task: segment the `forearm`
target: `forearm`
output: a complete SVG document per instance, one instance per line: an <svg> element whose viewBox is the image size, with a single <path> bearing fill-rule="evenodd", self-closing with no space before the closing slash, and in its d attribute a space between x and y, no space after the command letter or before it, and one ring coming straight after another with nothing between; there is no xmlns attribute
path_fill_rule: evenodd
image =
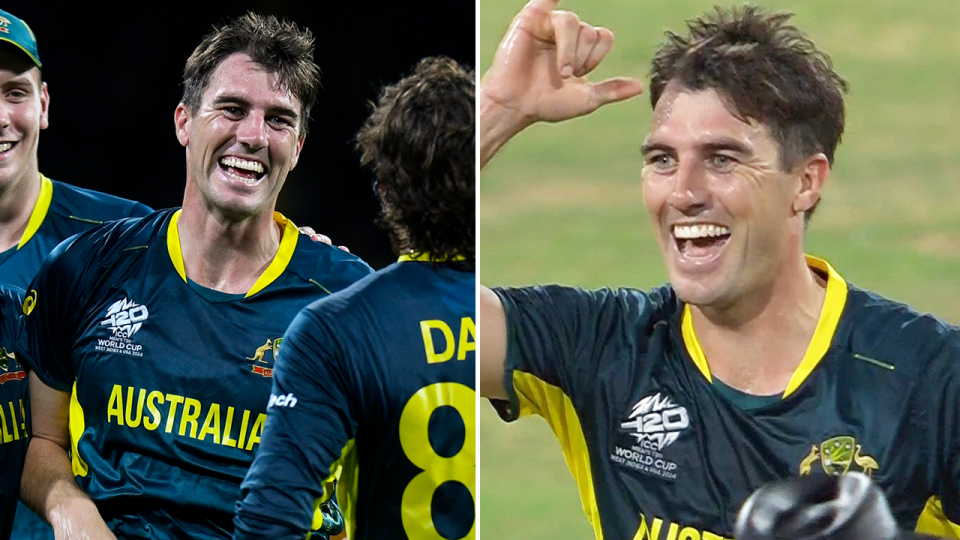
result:
<svg viewBox="0 0 960 540"><path fill-rule="evenodd" d="M478 131L477 135L481 170L490 159L512 138L521 131L533 123L531 119L514 110L504 107L490 98L481 85L480 89L477 95L478 118L477 127Z"/></svg>
<svg viewBox="0 0 960 540"><path fill-rule="evenodd" d="M100 517L95 504L80 488L73 474L70 461L65 450L55 442L38 437L31 438L25 461L21 483L21 500L36 513L50 523L56 531L74 529L72 516L79 515Z"/></svg>

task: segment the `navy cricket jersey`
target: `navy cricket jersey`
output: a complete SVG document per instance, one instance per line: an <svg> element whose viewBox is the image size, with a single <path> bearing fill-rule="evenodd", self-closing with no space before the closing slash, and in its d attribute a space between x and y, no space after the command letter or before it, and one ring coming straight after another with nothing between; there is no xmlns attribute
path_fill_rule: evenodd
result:
<svg viewBox="0 0 960 540"><path fill-rule="evenodd" d="M508 343L506 378L510 406L498 408L506 420L532 414L543 416L556 434L579 489L582 505L598 539L713 540L732 537L737 509L754 490L770 481L810 474L837 474L858 470L873 477L886 494L899 527L942 536L960 537L960 334L960 329L848 284L826 262L810 257L807 263L827 280L826 296L815 335L781 398L756 408L738 406L715 383L695 333L689 309L668 285L647 293L628 289L591 291L555 286L497 290L507 315Z"/></svg>
<svg viewBox="0 0 960 540"><path fill-rule="evenodd" d="M63 240L73 235L87 230L104 222L130 217L145 216L152 209L140 203L50 180L41 174L41 190L25 231L18 245L0 253L0 284L8 284L25 289L40 267L45 257Z"/></svg>
<svg viewBox="0 0 960 540"><path fill-rule="evenodd" d="M387 539L475 538L475 272L403 258L342 292L311 304L296 318L284 338L261 448L242 486L244 498L238 506L235 538L303 539L316 504L332 495L325 487L338 476L337 498L343 511L350 540Z"/></svg>
<svg viewBox="0 0 960 540"><path fill-rule="evenodd" d="M224 538L232 535L232 520L239 487L260 443L277 351L284 331L296 314L311 301L344 288L372 271L362 260L332 246L299 239L297 227L277 213L274 218L284 227L281 242L273 261L246 295L230 295L199 287L186 279L177 226L179 211L168 210L101 226L57 246L30 286L17 350L48 386L71 394L70 427L73 470L82 489L91 496L108 525L120 538Z"/></svg>
<svg viewBox="0 0 960 540"><path fill-rule="evenodd" d="M27 389L28 383L25 370L18 361L14 348L18 318L23 301L22 291L16 288L0 285L0 468L3 472L0 476L0 539L9 539L19 495L20 480L30 431L27 410Z"/></svg>

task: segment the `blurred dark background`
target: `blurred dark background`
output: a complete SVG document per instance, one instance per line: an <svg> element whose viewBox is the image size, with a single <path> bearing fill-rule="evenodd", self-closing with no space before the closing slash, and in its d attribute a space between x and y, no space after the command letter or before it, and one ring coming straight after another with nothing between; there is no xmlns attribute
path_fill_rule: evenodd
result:
<svg viewBox="0 0 960 540"><path fill-rule="evenodd" d="M180 85L183 63L211 26L252 10L285 17L311 29L316 39L315 59L322 72L322 85L300 161L282 191L276 208L298 224L312 226L380 269L394 260L387 235L373 224L379 209L371 188L372 172L359 168L359 155L353 148L353 137L369 113L368 101L375 99L381 86L397 81L422 57L443 54L475 69L475 3L468 0L418 0L413 2L293 0L183 1L135 2L122 9L104 0L51 4L46 1L12 2L0 0L0 7L27 21L37 36L44 77L50 92L50 127L40 135L39 170L50 178L136 200L158 209L181 205L185 178L185 152L175 139L173 114L181 95Z"/></svg>

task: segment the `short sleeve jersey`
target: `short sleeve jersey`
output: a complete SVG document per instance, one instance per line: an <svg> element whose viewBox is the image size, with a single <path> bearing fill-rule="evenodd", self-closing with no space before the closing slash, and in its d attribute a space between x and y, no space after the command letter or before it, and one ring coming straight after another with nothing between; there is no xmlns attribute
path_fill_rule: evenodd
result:
<svg viewBox="0 0 960 540"><path fill-rule="evenodd" d="M337 495L352 540L382 539L473 538L475 481L475 273L448 267L435 268L425 261L401 260L338 294L314 302L299 315L285 335L261 449L243 485L244 498L238 507L236 538L302 539L315 503L330 496L320 486L338 475Z"/></svg>
<svg viewBox="0 0 960 540"><path fill-rule="evenodd" d="M505 381L511 402L497 407L506 420L532 414L543 416L555 432L579 488L581 502L598 539L732 538L737 510L753 491L769 481L810 474L837 474L856 470L872 476L886 494L900 527L950 537L960 537L960 403L960 329L848 284L826 262L810 257L807 262L827 280L826 298L814 338L780 400L748 411L734 404L716 387L692 324L689 309L668 286L646 292L625 289L591 291L555 286L497 290L508 318L508 354Z"/></svg>
<svg viewBox="0 0 960 540"><path fill-rule="evenodd" d="M0 284L8 284L25 289L40 267L45 257L63 240L105 222L119 219L146 215L151 209L140 203L50 180L41 174L41 187L39 196L29 219L27 228L17 245L0 253Z"/></svg>
<svg viewBox="0 0 960 540"><path fill-rule="evenodd" d="M223 538L232 535L232 518L241 482L259 445L277 352L287 325L306 304L349 285L372 272L360 259L334 247L301 239L295 226L277 213L276 220L283 228L279 251L247 295L216 295L186 281L175 212L171 210L101 226L61 244L47 259L26 295L29 304L17 348L42 381L52 388L71 393L70 426L73 470L83 490L92 497L105 520L118 536L129 538Z"/></svg>
<svg viewBox="0 0 960 540"><path fill-rule="evenodd" d="M27 447L29 430L29 418L27 414L27 385L26 372L18 360L14 347L18 319L23 301L23 291L12 287L0 285L0 463L3 473L0 477L0 539L9 539L19 495L19 487L23 464Z"/></svg>

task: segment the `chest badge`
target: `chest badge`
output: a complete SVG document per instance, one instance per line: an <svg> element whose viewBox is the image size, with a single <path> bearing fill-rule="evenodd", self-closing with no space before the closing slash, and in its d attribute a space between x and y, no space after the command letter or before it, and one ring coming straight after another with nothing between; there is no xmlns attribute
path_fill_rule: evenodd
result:
<svg viewBox="0 0 960 540"><path fill-rule="evenodd" d="M825 473L832 475L844 474L850 470L851 466L855 464L863 473L869 476L879 468L877 461L871 456L861 454L862 446L856 442L855 438L851 436L837 436L823 441L819 446L811 444L811 451L800 461L799 472L800 476L810 475L815 464L819 461Z"/></svg>
<svg viewBox="0 0 960 540"><path fill-rule="evenodd" d="M279 350L283 337L276 338L268 338L265 343L255 350L253 357L246 357L246 359L253 362L252 373L256 373L266 377L273 377L273 367L279 355ZM271 361L267 361L266 353L271 353ZM265 364L271 366L269 367L257 364Z"/></svg>

